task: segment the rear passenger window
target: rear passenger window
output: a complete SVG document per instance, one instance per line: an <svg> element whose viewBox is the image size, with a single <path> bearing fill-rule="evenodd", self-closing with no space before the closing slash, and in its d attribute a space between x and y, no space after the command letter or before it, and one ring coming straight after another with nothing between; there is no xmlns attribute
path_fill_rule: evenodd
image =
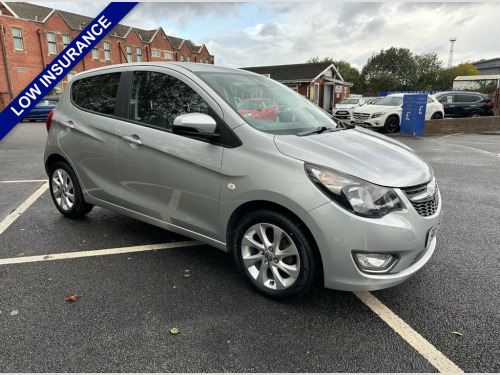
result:
<svg viewBox="0 0 500 375"><path fill-rule="evenodd" d="M181 114L190 113L199 113L208 114L208 105L203 98L187 85L183 82L176 78L163 73L139 71L133 74L132 90L129 105L129 118L132 120L160 127L166 129L171 129L175 118Z"/></svg>
<svg viewBox="0 0 500 375"><path fill-rule="evenodd" d="M455 100L459 103L475 102L477 101L474 95L466 95L460 94L458 95L457 96L457 100Z"/></svg>
<svg viewBox="0 0 500 375"><path fill-rule="evenodd" d="M113 115L115 110L115 104L121 73L109 73L81 79L73 83L72 88L72 99L75 104L83 109L103 114Z"/></svg>

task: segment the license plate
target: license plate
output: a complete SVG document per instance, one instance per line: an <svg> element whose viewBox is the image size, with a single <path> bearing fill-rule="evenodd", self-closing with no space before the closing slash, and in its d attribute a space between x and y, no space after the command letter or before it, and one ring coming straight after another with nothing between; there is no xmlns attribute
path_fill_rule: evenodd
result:
<svg viewBox="0 0 500 375"><path fill-rule="evenodd" d="M434 238L435 238L439 231L440 227L440 222L439 222L433 226L429 231L427 236L426 247L428 247Z"/></svg>
<svg viewBox="0 0 500 375"><path fill-rule="evenodd" d="M365 122L361 119L355 119L355 122L358 123L362 123Z"/></svg>

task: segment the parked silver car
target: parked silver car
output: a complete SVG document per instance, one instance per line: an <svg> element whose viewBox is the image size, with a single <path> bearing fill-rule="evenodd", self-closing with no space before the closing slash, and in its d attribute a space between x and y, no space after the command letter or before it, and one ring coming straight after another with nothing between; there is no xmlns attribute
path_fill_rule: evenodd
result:
<svg viewBox="0 0 500 375"><path fill-rule="evenodd" d="M233 254L237 267L253 287L267 296L280 299L300 296L309 290L317 276L322 276L325 287L343 290L375 290L399 284L423 267L434 253L441 216L441 198L432 168L411 149L395 140L362 128L347 129L339 125L325 112L292 90L266 77L245 71L203 64L150 62L110 66L80 73L71 80L54 112L47 119L48 135L44 159L53 201L60 212L70 218L80 218L97 205L198 240ZM235 98L270 98L293 109L297 115L293 122L240 115Z"/></svg>

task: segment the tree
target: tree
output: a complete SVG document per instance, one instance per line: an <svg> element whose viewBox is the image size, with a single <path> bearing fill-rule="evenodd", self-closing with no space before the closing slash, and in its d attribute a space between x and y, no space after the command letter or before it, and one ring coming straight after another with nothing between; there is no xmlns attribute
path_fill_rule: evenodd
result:
<svg viewBox="0 0 500 375"><path fill-rule="evenodd" d="M416 78L417 78L414 89L417 90L434 90L438 80L439 73L442 69L442 63L439 59L437 53L426 53L428 54L416 55L414 56L417 69L416 74Z"/></svg>
<svg viewBox="0 0 500 375"><path fill-rule="evenodd" d="M456 66L448 68L441 69L438 74L437 80L435 86L434 90L451 90L453 87L453 82L457 76L463 76L478 75L478 70L473 64L469 63L461 63Z"/></svg>
<svg viewBox="0 0 500 375"><path fill-rule="evenodd" d="M370 91L375 92L379 90L374 86L379 86L383 78L393 77L388 82L387 90L407 90L414 89L415 85L418 81L417 76L418 73L417 64L413 55L407 48L398 48L392 47L387 50L382 50L377 54L373 54L364 67L361 74L364 79L365 83Z"/></svg>
<svg viewBox="0 0 500 375"><path fill-rule="evenodd" d="M362 93L364 89L363 80L362 80L360 71L349 63L343 60L335 60L330 57L326 57L321 60L320 60L318 56L310 58L305 63L332 63L337 69L342 77L344 81L348 82L353 83L350 92L353 93Z"/></svg>

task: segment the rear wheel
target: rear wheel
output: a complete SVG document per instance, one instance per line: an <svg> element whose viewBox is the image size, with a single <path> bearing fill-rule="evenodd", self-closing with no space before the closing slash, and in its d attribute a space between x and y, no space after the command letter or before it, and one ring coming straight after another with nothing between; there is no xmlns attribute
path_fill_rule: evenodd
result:
<svg viewBox="0 0 500 375"><path fill-rule="evenodd" d="M79 183L74 172L67 162L59 161L54 164L51 169L49 175L50 190L53 201L57 208L64 216L75 219L80 218L91 211L94 206L85 202L83 196Z"/></svg>
<svg viewBox="0 0 500 375"><path fill-rule="evenodd" d="M433 114L431 118L432 119L442 119L443 117L441 113L437 112Z"/></svg>
<svg viewBox="0 0 500 375"><path fill-rule="evenodd" d="M269 297L277 299L284 299L297 298L309 291L314 283L316 268L313 248L303 229L288 217L278 212L266 210L260 210L251 213L244 217L236 227L233 253L238 269L247 280L256 290Z"/></svg>
<svg viewBox="0 0 500 375"><path fill-rule="evenodd" d="M473 113L472 113L471 117L477 117L475 118L479 117L482 117L482 114L477 112Z"/></svg>
<svg viewBox="0 0 500 375"><path fill-rule="evenodd" d="M389 133L393 133L397 131L399 127L399 121L398 117L394 116L389 116L386 120L384 126L384 128L385 132Z"/></svg>

